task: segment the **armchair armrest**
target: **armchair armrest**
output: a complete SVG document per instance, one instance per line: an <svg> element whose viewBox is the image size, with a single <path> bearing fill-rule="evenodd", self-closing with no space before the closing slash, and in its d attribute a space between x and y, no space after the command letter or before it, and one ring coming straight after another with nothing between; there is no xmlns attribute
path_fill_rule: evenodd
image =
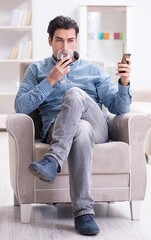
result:
<svg viewBox="0 0 151 240"><path fill-rule="evenodd" d="M115 141L123 141L129 144L130 146L131 165L130 184L131 187L130 200L135 200L139 199L141 200L144 198L146 185L146 175L147 177L146 170L145 148L145 142L151 128L151 118L145 115L141 114L134 114L131 113L127 114L118 116L110 117L109 121L110 127L111 139Z"/></svg>
<svg viewBox="0 0 151 240"><path fill-rule="evenodd" d="M34 190L33 192L34 184L33 177L28 171L28 165L33 161L34 151L34 127L33 120L27 115L18 113L9 114L6 120L6 128L8 132L9 136L9 154L10 168L10 172L11 184L15 194L18 201L24 203L29 203L33 202L34 196L33 197ZM28 200L26 197L27 192L28 194ZM28 178L28 182L27 184L27 180Z"/></svg>

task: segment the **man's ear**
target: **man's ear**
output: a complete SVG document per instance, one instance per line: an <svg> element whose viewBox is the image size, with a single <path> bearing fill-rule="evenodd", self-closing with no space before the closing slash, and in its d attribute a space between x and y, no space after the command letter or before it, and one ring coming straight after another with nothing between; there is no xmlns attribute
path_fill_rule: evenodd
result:
<svg viewBox="0 0 151 240"><path fill-rule="evenodd" d="M49 36L48 38L48 42L51 47L52 45L52 40Z"/></svg>

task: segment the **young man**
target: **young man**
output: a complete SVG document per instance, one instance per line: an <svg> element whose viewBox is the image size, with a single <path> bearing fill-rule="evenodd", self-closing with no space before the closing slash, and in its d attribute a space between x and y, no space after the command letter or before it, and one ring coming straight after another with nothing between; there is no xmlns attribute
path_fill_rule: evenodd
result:
<svg viewBox="0 0 151 240"><path fill-rule="evenodd" d="M99 232L99 228L94 219L93 199L90 193L92 152L94 144L108 142L108 123L106 118L101 109L103 103L109 111L117 115L123 114L129 112L129 107L131 102L130 87L129 81L131 69L130 70L131 61L127 57L127 63L123 64L118 63L117 74L119 77L118 89L114 84L109 76L104 69L96 64L80 59L79 54L75 52L79 30L77 23L73 19L62 16L58 16L49 22L48 31L49 36L48 40L53 52L52 57L32 63L28 68L24 76L24 80L18 91L15 102L15 108L17 112L28 114L34 110L39 108L43 123L43 127L41 135L42 141L50 144L48 151L44 158L38 162L34 162L29 165L29 171L42 180L52 183L55 181L57 173L61 171L64 161L68 158L70 182L70 192L75 226L78 232L85 235L95 235ZM74 53L74 59L66 57L57 62L57 54L60 49L66 50L71 49ZM65 77L67 81L64 82Z"/></svg>

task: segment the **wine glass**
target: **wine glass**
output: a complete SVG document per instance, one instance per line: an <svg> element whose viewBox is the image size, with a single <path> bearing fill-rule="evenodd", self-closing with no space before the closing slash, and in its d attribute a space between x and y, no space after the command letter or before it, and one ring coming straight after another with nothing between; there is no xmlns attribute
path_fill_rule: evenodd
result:
<svg viewBox="0 0 151 240"><path fill-rule="evenodd" d="M66 50L62 49L58 51L57 56L57 61L59 61L66 57L68 57L69 60L70 58L73 59L73 51L70 49ZM60 82L65 83L67 83L71 81L67 79L67 75L65 75L63 80Z"/></svg>

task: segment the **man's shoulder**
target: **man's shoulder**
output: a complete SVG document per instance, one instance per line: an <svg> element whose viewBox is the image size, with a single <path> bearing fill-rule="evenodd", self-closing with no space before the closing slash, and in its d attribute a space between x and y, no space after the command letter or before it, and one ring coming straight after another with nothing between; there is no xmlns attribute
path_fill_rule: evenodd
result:
<svg viewBox="0 0 151 240"><path fill-rule="evenodd" d="M51 57L47 58L36 60L29 64L31 65L28 65L32 68L33 67L37 67L37 68L41 67L45 67L49 65L51 65L51 58L49 58Z"/></svg>
<svg viewBox="0 0 151 240"><path fill-rule="evenodd" d="M103 67L104 69L104 65L105 65L103 61L104 60L94 59L81 59L81 61L83 64L90 65L94 67L98 68L102 67L101 68Z"/></svg>
<svg viewBox="0 0 151 240"><path fill-rule="evenodd" d="M29 75L40 76L38 77L43 76L44 76L48 74L49 71L53 68L53 64L51 60L51 58L46 58L44 59L36 60L29 64L29 65L26 70L26 76Z"/></svg>
<svg viewBox="0 0 151 240"><path fill-rule="evenodd" d="M97 60L97 63L95 60L91 59L80 59L81 61L81 63L80 63L83 68L87 69L87 71L90 71L88 72L94 75L100 75L100 73L104 70L103 63L102 65L100 61L100 64Z"/></svg>

